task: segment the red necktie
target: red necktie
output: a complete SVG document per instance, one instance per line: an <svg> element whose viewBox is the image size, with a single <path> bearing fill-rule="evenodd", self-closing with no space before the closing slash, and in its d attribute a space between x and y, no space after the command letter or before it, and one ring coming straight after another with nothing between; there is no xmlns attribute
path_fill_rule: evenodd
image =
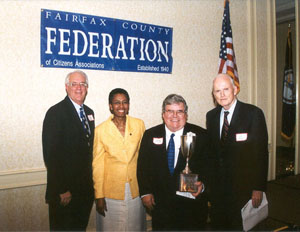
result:
<svg viewBox="0 0 300 232"><path fill-rule="evenodd" d="M229 113L229 111L224 111L224 119L221 135L221 142L224 144L226 141L228 133L229 127L229 125L227 117Z"/></svg>

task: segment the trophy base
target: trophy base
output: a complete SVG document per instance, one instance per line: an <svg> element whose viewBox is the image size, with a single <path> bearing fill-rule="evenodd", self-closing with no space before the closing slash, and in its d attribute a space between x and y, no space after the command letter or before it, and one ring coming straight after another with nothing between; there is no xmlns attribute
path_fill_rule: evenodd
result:
<svg viewBox="0 0 300 232"><path fill-rule="evenodd" d="M181 173L180 176L180 182L179 191L184 192L197 192L197 188L199 188L194 184L197 182L198 178L198 174L189 174Z"/></svg>

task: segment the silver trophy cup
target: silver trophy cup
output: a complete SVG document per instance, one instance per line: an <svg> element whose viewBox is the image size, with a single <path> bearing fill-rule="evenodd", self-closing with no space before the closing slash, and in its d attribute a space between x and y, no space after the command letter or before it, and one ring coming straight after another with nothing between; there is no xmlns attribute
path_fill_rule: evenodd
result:
<svg viewBox="0 0 300 232"><path fill-rule="evenodd" d="M194 150L196 142L196 136L194 133L190 132L186 134L188 135L182 135L181 138L181 151L183 155L186 159L186 166L185 168L180 175L180 182L179 191L186 192L196 192L198 187L194 184L197 182L198 178L198 174L192 174L191 170L189 168L189 159L192 157Z"/></svg>

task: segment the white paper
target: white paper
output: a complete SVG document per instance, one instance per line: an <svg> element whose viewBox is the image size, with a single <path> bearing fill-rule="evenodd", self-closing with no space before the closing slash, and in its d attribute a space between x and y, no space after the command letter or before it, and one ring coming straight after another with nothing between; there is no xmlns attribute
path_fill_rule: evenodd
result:
<svg viewBox="0 0 300 232"><path fill-rule="evenodd" d="M242 217L243 221L243 229L244 231L248 231L258 224L260 222L266 218L267 218L268 214L268 202L266 196L266 195L263 191L263 197L261 205L257 208L254 208L252 204L252 202L251 198L241 210Z"/></svg>
<svg viewBox="0 0 300 232"><path fill-rule="evenodd" d="M190 192L184 192L176 191L176 193L177 195L192 199L196 199L195 198Z"/></svg>

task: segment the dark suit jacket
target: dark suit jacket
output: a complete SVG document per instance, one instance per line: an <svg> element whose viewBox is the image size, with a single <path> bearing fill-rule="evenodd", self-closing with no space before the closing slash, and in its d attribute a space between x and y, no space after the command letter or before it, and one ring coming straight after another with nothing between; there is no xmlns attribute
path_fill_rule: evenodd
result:
<svg viewBox="0 0 300 232"><path fill-rule="evenodd" d="M153 194L156 203L156 207L168 207L174 203L174 199L179 188L179 173L185 168L186 162L180 151L178 158L177 164L175 168L173 176L169 173L166 146L166 138L165 125L161 124L145 131L142 140L140 148L137 169L137 173L140 195ZM190 158L189 166L193 173L199 173L199 179L205 183L205 175L204 171L205 163L201 161L205 159L205 150L207 147L207 138L205 129L195 125L187 123L184 128L183 135L190 131L197 134L197 139L195 151L197 151L191 159ZM155 137L163 140L161 144L155 144Z"/></svg>
<svg viewBox="0 0 300 232"><path fill-rule="evenodd" d="M46 202L59 201L59 194L70 191L73 199L77 197L89 197L93 196L92 165L92 152L94 132L94 120L89 120L88 115L93 115L94 119L94 112L88 107L84 105L84 110L87 116L87 120L89 124L92 133L89 140L86 136L80 119L74 106L67 95L66 98L57 104L51 107L47 112L44 120L43 127L42 137L44 161L47 169L47 179Z"/></svg>
<svg viewBox="0 0 300 232"><path fill-rule="evenodd" d="M264 115L261 109L255 106L237 101L236 106L231 121L226 142L222 147L220 140L220 113L222 108L219 106L208 112L206 117L207 121L207 129L211 143L212 148L211 157L211 172L212 170L211 188L212 196L216 197L219 196L228 197L230 204L234 204L235 208L240 210L245 203L252 197L252 190L266 191L268 164L268 137L266 124Z"/></svg>

